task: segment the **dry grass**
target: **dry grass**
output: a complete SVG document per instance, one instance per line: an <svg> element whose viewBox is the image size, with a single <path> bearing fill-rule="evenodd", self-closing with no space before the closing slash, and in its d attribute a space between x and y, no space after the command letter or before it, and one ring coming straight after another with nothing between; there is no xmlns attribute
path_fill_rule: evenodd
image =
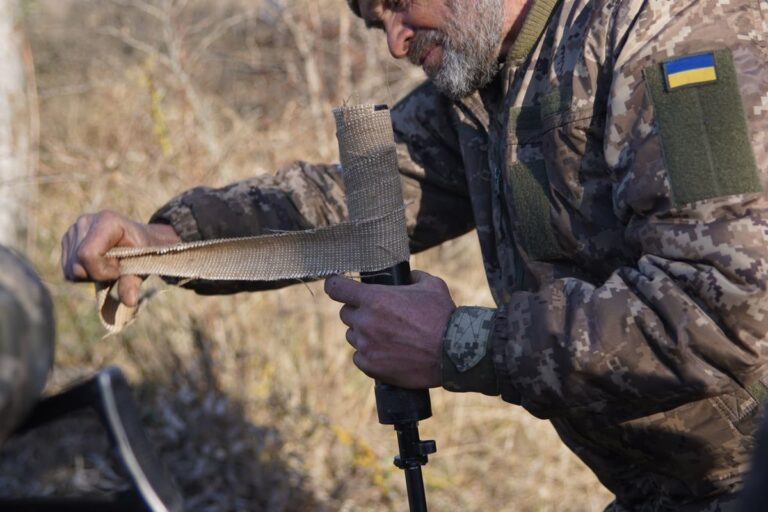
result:
<svg viewBox="0 0 768 512"><path fill-rule="evenodd" d="M162 291L149 304L140 321L118 337L103 339L93 308L92 289L63 282L58 269L58 239L79 213L110 208L144 220L171 195L197 184L218 185L271 169L294 158L327 161L337 158L329 108L347 99L392 103L420 78L420 72L390 62L379 38L367 35L349 16L341 0L264 1L140 0L44 0L29 2L27 23L36 61L42 129L40 181L29 253L55 296L58 320L58 350L52 388L104 365L117 364L125 370L141 398L151 436L181 484L191 510L405 510L403 477L390 463L396 447L394 432L376 422L371 381L354 369L334 305L315 283L262 294L206 298L151 282ZM422 423L422 437L437 439L439 450L424 471L432 510L599 510L611 499L585 467L559 442L550 425L494 398L453 395L439 390L432 393L434 418ZM474 235L414 258L413 266L446 278L458 304L490 304ZM65 470L36 476L52 489L93 489L109 476L82 477L103 464L103 458L91 449L83 460L63 462Z"/></svg>

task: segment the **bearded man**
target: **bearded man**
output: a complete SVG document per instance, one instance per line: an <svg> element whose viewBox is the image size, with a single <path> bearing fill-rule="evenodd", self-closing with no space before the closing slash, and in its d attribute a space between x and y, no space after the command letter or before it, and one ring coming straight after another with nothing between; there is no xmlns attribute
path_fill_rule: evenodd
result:
<svg viewBox="0 0 768 512"><path fill-rule="evenodd" d="M417 271L413 286L379 287L337 277L326 280L326 293L344 304L340 313L358 368L383 382L414 388L437 387L495 395L552 421L560 436L617 496L609 510L726 510L733 505L752 451L755 427L768 381L768 266L768 115L768 4L761 0L349 0L350 7L371 27L384 30L392 55L423 67L429 78L392 110L412 251L423 250L476 228L497 308L455 307L443 280ZM102 256L112 246L255 235L269 230L314 227L343 221L344 211L339 166L296 163L269 177L260 177L219 190L196 188L172 199L145 226L108 212L81 217L63 238L64 275L73 280L117 279L117 263ZM196 282L188 285L204 294L256 289L255 285ZM122 276L119 295L125 304L135 304L139 277Z"/></svg>

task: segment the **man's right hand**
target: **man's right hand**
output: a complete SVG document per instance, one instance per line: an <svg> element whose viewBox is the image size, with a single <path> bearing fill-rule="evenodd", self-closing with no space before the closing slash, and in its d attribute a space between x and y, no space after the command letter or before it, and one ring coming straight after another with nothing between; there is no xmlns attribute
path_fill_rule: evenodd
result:
<svg viewBox="0 0 768 512"><path fill-rule="evenodd" d="M144 224L135 222L120 214L110 211L103 211L96 214L84 214L68 229L62 240L61 266L66 280L77 282L87 281L100 282L118 281L118 293L120 301L127 306L136 306L138 299L138 290L144 278L142 276L128 275L120 276L117 258L109 258L104 255L114 247L140 247L170 245L181 241L172 226L161 224Z"/></svg>

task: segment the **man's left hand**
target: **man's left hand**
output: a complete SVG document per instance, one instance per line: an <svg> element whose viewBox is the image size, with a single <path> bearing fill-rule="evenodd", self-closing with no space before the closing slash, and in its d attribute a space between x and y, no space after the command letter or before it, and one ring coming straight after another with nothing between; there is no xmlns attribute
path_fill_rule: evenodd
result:
<svg viewBox="0 0 768 512"><path fill-rule="evenodd" d="M353 359L356 366L368 376L385 383L411 389L423 389L441 386L442 337L449 318L456 307L445 282L437 277L414 270L411 274L413 284L405 286L390 286L366 284L335 275L325 281L325 292L334 300L344 304L340 312L341 321L349 327L346 334L347 341L356 349Z"/></svg>

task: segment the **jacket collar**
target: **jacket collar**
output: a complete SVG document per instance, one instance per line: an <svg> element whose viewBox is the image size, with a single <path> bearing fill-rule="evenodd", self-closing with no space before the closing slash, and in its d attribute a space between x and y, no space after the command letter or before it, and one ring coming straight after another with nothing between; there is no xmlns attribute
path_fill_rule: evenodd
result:
<svg viewBox="0 0 768 512"><path fill-rule="evenodd" d="M528 57L546 29L549 21L556 7L560 4L562 0L533 0L533 4L528 13L518 36L508 51L505 64L500 71L500 75L488 86L492 88L497 88L496 93L502 96L496 96L496 101L501 101L505 98L513 70L524 60ZM465 113L471 113L476 119L487 131L489 127L490 117L485 102L481 95L494 93L490 90L477 91L465 98L456 102Z"/></svg>
<svg viewBox="0 0 768 512"><path fill-rule="evenodd" d="M555 8L560 2L560 0L533 0L533 4L530 9L526 17L520 32L508 52L506 62L509 65L526 58L532 50L543 33L552 14Z"/></svg>

